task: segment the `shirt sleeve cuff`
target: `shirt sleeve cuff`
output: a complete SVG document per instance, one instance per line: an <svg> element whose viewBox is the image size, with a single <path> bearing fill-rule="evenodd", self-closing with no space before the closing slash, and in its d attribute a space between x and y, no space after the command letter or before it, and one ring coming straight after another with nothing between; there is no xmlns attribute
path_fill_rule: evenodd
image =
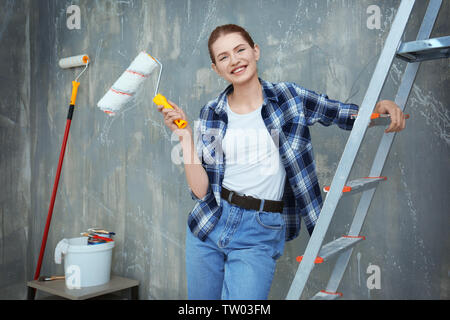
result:
<svg viewBox="0 0 450 320"><path fill-rule="evenodd" d="M357 115L359 110L358 106L354 104L340 104L339 113L338 118L336 122L339 127L345 130L351 130L353 127L356 118L352 118L351 116L353 115Z"/></svg>

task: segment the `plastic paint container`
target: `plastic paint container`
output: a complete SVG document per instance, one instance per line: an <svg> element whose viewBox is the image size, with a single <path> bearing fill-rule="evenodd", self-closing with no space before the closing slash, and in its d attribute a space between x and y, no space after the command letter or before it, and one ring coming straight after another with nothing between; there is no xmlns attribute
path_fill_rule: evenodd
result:
<svg viewBox="0 0 450 320"><path fill-rule="evenodd" d="M66 285L69 289L95 286L102 285L109 282L110 278L112 255L112 250L114 246L114 241L110 242L93 245L88 245L88 237L81 237L68 239L69 245L64 256L64 268Z"/></svg>

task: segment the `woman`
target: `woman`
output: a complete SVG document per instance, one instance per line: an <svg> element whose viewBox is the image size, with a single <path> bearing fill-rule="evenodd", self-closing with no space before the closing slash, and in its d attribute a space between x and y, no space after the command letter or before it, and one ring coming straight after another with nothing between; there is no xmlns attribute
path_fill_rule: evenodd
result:
<svg viewBox="0 0 450 320"><path fill-rule="evenodd" d="M267 299L269 293L277 259L282 255L285 243L299 235L301 215L311 235L321 208L322 200L316 174L308 126L318 122L326 126L336 124L342 129L351 130L354 122L349 115L358 112L358 106L331 100L325 95L320 95L292 83L271 83L258 78L257 63L260 57L260 50L245 29L235 25L218 26L211 34L208 43L213 70L230 83L224 92L201 109L194 143L192 127L179 130L172 121L180 118L187 120L183 111L174 103L170 102L174 109L157 108L164 116L165 124L179 135L182 147L187 181L196 204L189 216L186 240L186 264L189 299ZM401 110L394 102L385 100L378 103L374 112L390 114L392 121L386 132L397 132L405 128L405 123Z"/></svg>

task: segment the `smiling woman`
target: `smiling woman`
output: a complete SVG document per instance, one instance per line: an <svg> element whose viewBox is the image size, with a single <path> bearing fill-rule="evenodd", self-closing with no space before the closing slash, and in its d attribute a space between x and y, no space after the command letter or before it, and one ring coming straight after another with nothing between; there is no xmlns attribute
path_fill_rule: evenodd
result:
<svg viewBox="0 0 450 320"><path fill-rule="evenodd" d="M186 237L186 265L189 299L267 299L275 270L276 261L283 253L285 242L294 239L299 235L302 217L311 236L321 210L322 202L308 127L318 122L326 127L334 123L344 130L351 130L354 122L350 115L358 113L358 106L329 99L326 95L313 92L291 82L270 83L259 78L257 65L261 52L259 47L242 27L234 25L224 25L216 28L211 34L208 43L212 69L231 84L217 98L207 103L200 111L199 124L195 136L190 126L180 130L173 125L173 119L186 119L183 111L173 101L174 110L158 108L163 114L166 125L180 136L186 175L192 198L197 201L189 216ZM391 130L401 130L401 111L392 101L380 101L374 112L390 113L392 119ZM197 138L194 144L192 136Z"/></svg>

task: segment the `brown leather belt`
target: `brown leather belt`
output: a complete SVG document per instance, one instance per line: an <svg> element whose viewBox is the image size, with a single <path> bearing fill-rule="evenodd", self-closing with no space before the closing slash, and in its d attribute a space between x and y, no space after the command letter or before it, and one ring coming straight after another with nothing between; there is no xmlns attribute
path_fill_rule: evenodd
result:
<svg viewBox="0 0 450 320"><path fill-rule="evenodd" d="M281 213L283 210L283 201L278 201L259 199L249 196L243 196L238 194L223 187L222 186L221 197L226 200L230 203L238 206L244 209L251 210L271 212L277 212Z"/></svg>

